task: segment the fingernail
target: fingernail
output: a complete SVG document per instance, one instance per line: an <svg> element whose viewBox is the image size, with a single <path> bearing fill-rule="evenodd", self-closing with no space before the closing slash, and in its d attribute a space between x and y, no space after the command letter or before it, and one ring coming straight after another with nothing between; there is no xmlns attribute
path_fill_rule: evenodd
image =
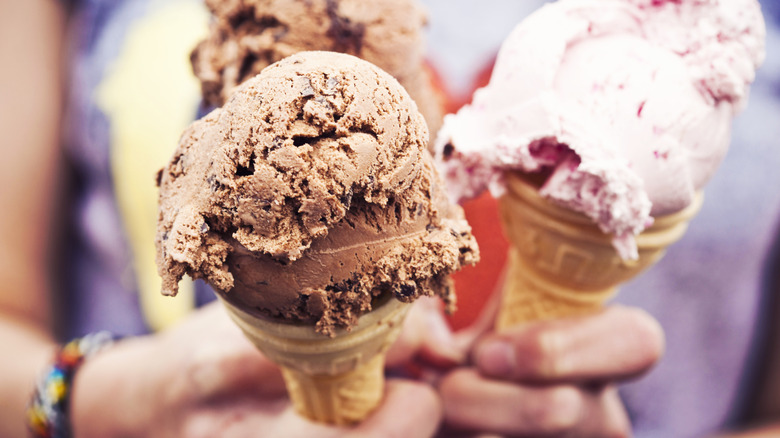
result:
<svg viewBox="0 0 780 438"><path fill-rule="evenodd" d="M509 343L497 340L493 340L485 342L478 347L476 353L476 363L479 369L486 375L497 377L506 377L510 376L516 366L516 357L514 349Z"/></svg>

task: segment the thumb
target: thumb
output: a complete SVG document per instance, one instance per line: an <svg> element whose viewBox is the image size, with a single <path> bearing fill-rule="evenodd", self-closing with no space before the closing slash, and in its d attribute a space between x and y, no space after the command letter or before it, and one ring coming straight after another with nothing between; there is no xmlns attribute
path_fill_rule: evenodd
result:
<svg viewBox="0 0 780 438"><path fill-rule="evenodd" d="M445 318L441 309L437 306L429 309L425 315L423 336L420 348L419 356L426 362L432 365L443 368L448 368L465 362L468 351L468 346L463 345L457 341L448 322Z"/></svg>
<svg viewBox="0 0 780 438"><path fill-rule="evenodd" d="M427 438L433 436L443 417L443 407L440 399L435 391L428 385L405 380L389 380L387 384L385 399L378 410L352 430L348 437L361 437L374 436L406 438Z"/></svg>
<svg viewBox="0 0 780 438"><path fill-rule="evenodd" d="M405 364L417 355L433 365L444 366L451 366L463 361L466 354L456 341L449 326L442 313L440 301L436 298L426 297L421 297L414 304L406 318L402 331L398 339L389 350L387 356L387 365L391 367Z"/></svg>

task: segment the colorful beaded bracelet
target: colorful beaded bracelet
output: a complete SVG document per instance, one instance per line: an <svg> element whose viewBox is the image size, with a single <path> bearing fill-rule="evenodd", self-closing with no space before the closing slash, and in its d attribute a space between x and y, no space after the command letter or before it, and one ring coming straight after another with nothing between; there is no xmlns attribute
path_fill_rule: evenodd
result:
<svg viewBox="0 0 780 438"><path fill-rule="evenodd" d="M68 412L70 391L75 373L84 360L114 342L115 338L110 332L101 331L69 342L56 354L54 362L46 371L37 384L26 414L28 427L34 437L45 438L67 438L71 436Z"/></svg>

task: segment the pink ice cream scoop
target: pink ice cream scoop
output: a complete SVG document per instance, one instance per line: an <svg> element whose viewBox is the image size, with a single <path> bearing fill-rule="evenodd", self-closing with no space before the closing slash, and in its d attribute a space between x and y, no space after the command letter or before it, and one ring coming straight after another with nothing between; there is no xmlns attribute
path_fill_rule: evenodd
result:
<svg viewBox="0 0 780 438"><path fill-rule="evenodd" d="M475 196L489 187L496 197L503 193L504 171L541 172L547 177L539 193L556 203L589 216L606 233L614 235L614 244L623 259L637 258L634 236L651 224L654 216L666 215L685 208L717 169L729 145L731 118L743 107L756 70L764 58L765 27L757 0L562 0L542 7L515 28L501 47L489 85L475 93L472 103L446 119L437 139L436 156L452 195L458 200Z"/></svg>

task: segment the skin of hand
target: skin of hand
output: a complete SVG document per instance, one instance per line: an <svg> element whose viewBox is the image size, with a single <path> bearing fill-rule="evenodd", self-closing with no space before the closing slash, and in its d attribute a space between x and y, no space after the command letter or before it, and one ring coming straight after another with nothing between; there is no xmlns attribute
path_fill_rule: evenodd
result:
<svg viewBox="0 0 780 438"><path fill-rule="evenodd" d="M289 402L279 368L267 359L249 342L217 303L198 310L183 323L160 334L124 340L89 359L77 373L72 394L72 420L74 435L80 438L141 437L247 437L268 436L307 437L428 437L434 434L442 418L442 405L435 391L429 385L401 380L389 380L385 401L368 419L353 427L335 427L312 423L297 415Z"/></svg>
<svg viewBox="0 0 780 438"><path fill-rule="evenodd" d="M753 429L740 432L734 432L716 436L715 438L775 438L780 436L780 424L774 423L775 424L770 424L753 428Z"/></svg>
<svg viewBox="0 0 780 438"><path fill-rule="evenodd" d="M455 369L440 379L439 388L444 405L447 428L459 436L480 436L484 434L497 434L503 436L566 437L626 437L631 435L628 419L614 384L642 375L658 361L664 349L664 335L657 321L643 311L631 307L610 306L597 314L581 317L530 323L497 333L488 333L478 339L473 346L470 365Z"/></svg>
<svg viewBox="0 0 780 438"><path fill-rule="evenodd" d="M386 364L388 368L403 374L403 368L415 363L429 367L446 369L451 368L461 363L466 359L467 351L452 331L443 313L443 304L440 299L431 297L421 297L412 304L398 339L392 345L387 354Z"/></svg>

